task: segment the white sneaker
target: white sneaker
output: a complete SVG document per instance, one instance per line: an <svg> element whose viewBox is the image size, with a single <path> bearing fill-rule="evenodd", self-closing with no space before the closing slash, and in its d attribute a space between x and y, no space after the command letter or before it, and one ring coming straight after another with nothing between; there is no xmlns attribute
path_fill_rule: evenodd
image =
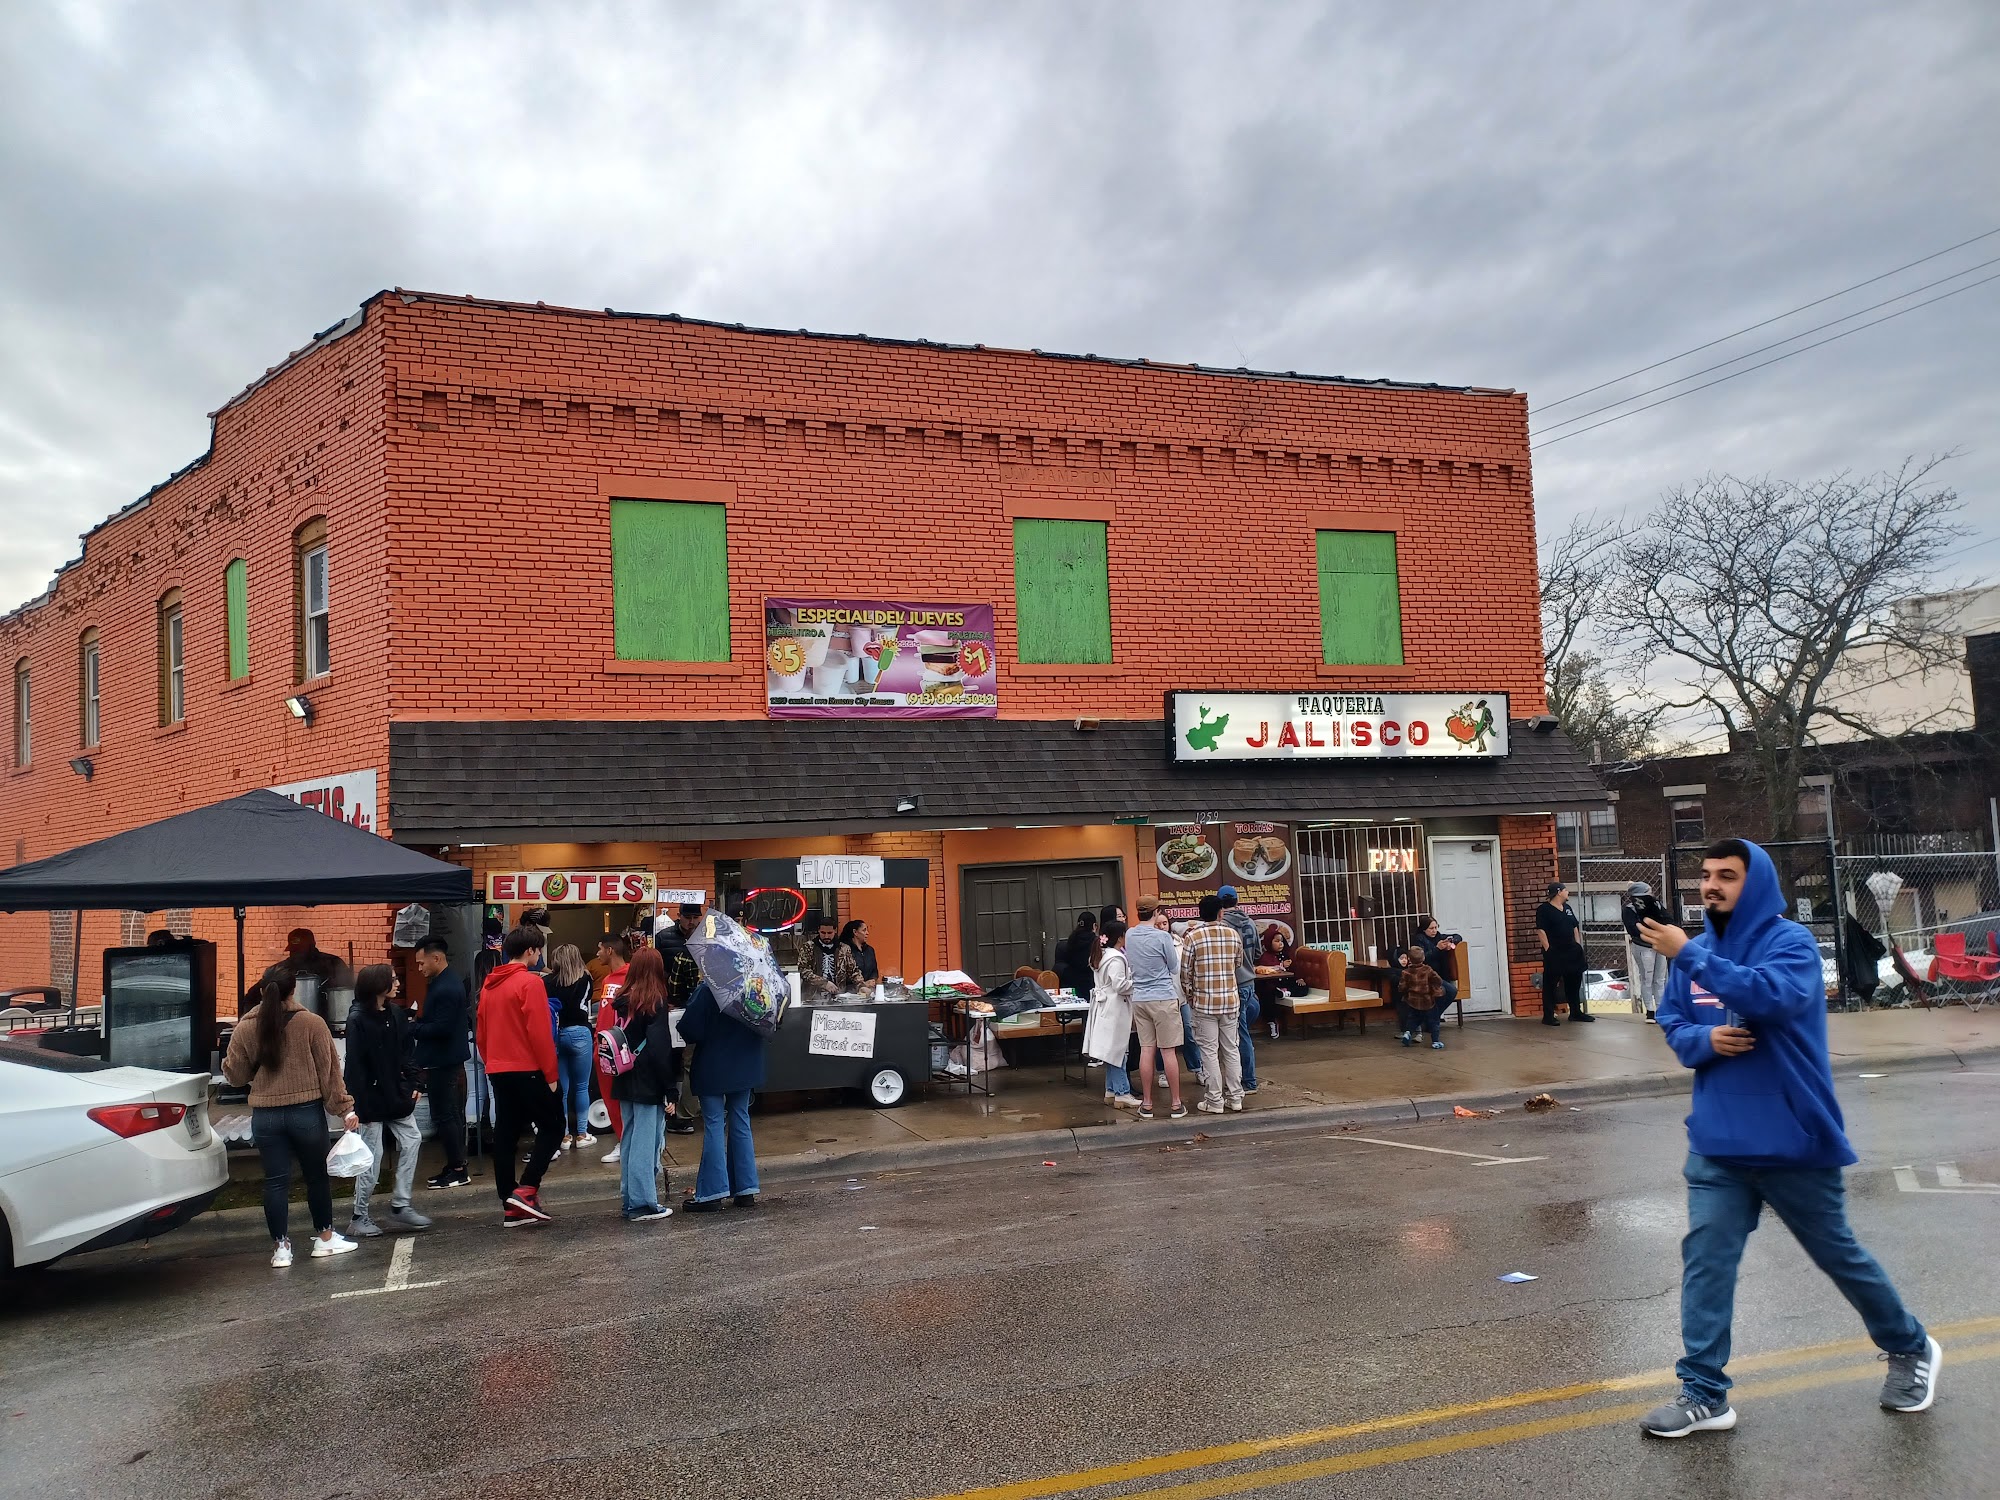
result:
<svg viewBox="0 0 2000 1500"><path fill-rule="evenodd" d="M336 1231L326 1238L314 1237L311 1258L325 1258L351 1252L359 1248L354 1241L346 1238Z"/></svg>
<svg viewBox="0 0 2000 1500"><path fill-rule="evenodd" d="M1108 1105L1116 1105L1118 1097L1114 1092L1107 1090L1103 1096L1103 1102Z"/></svg>
<svg viewBox="0 0 2000 1500"><path fill-rule="evenodd" d="M287 1268L293 1264L293 1253L291 1243L288 1238L276 1240L269 1264L274 1268Z"/></svg>
<svg viewBox="0 0 2000 1500"><path fill-rule="evenodd" d="M1238 1098L1233 1100L1228 1101L1227 1108L1232 1112L1243 1112L1245 1108L1244 1099Z"/></svg>
<svg viewBox="0 0 2000 1500"><path fill-rule="evenodd" d="M1129 1094L1113 1096L1112 1101L1116 1107L1123 1108L1136 1109L1140 1107L1142 1102L1139 1097Z"/></svg>
<svg viewBox="0 0 2000 1500"><path fill-rule="evenodd" d="M1204 1113L1220 1115L1226 1112L1224 1105L1212 1104L1205 1099L1196 1103L1196 1109Z"/></svg>
<svg viewBox="0 0 2000 1500"><path fill-rule="evenodd" d="M596 1137L588 1132L575 1136L573 1144L575 1149L579 1150L596 1144Z"/></svg>
<svg viewBox="0 0 2000 1500"><path fill-rule="evenodd" d="M617 1164L620 1160L620 1147L614 1146L611 1151L603 1155L600 1159L603 1164Z"/></svg>

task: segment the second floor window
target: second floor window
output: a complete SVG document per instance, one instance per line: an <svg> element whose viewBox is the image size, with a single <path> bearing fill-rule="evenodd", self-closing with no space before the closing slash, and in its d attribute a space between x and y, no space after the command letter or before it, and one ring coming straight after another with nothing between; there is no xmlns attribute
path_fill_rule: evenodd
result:
<svg viewBox="0 0 2000 1500"><path fill-rule="evenodd" d="M1019 518L1013 521L1017 642L1016 659L1028 664L1109 664L1113 661L1108 569L1108 526L1100 521Z"/></svg>
<svg viewBox="0 0 2000 1500"><path fill-rule="evenodd" d="M297 610L296 627L295 673L300 682L327 675L330 671L330 552L325 518L316 518L300 528L294 539Z"/></svg>
<svg viewBox="0 0 2000 1500"><path fill-rule="evenodd" d="M159 723L168 726L185 718L185 680L184 637L181 592L177 589L168 592L160 601L158 621L159 687Z"/></svg>
<svg viewBox="0 0 2000 1500"><path fill-rule="evenodd" d="M619 660L675 662L728 662L731 654L726 506L717 503L615 498L609 504L613 586L614 655Z"/></svg>
<svg viewBox="0 0 2000 1500"><path fill-rule="evenodd" d="M23 658L16 666L13 676L14 724L14 763L18 768L30 765L32 748L31 727L31 674L28 662Z"/></svg>
<svg viewBox="0 0 2000 1500"><path fill-rule="evenodd" d="M1316 531L1316 543L1324 665L1402 665L1404 660L1396 538L1394 531Z"/></svg>
<svg viewBox="0 0 2000 1500"><path fill-rule="evenodd" d="M1559 811L1556 815L1557 846L1560 853L1573 853L1578 850L1582 813L1574 811Z"/></svg>
<svg viewBox="0 0 2000 1500"><path fill-rule="evenodd" d="M1671 827L1673 843L1677 846L1692 847L1706 844L1705 823L1703 804L1700 800L1675 800L1671 805Z"/></svg>
<svg viewBox="0 0 2000 1500"><path fill-rule="evenodd" d="M228 680L235 681L247 677L250 671L249 665L247 623L247 562L239 557L228 564L224 574L225 594L226 653Z"/></svg>
<svg viewBox="0 0 2000 1500"><path fill-rule="evenodd" d="M82 747L87 750L98 747L100 737L100 652L98 631L94 627L85 631L80 642L79 673L80 734Z"/></svg>
<svg viewBox="0 0 2000 1500"><path fill-rule="evenodd" d="M1589 810L1587 814L1588 845L1594 849L1616 848L1619 844L1619 836L1616 809L1608 807Z"/></svg>

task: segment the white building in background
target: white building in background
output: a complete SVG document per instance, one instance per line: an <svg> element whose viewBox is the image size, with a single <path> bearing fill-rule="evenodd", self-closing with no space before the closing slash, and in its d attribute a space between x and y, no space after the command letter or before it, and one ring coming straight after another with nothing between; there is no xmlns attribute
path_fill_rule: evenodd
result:
<svg viewBox="0 0 2000 1500"><path fill-rule="evenodd" d="M1966 637L2000 632L2000 586L1985 586L1905 599L1894 606L1899 623L1948 631L1961 642L1951 664L1925 670L1906 653L1887 646L1849 652L1829 682L1825 701L1888 734L1970 729L1973 723L1970 683L1964 660L1963 642ZM1838 725L1825 725L1816 736L1821 742L1860 738L1860 734Z"/></svg>

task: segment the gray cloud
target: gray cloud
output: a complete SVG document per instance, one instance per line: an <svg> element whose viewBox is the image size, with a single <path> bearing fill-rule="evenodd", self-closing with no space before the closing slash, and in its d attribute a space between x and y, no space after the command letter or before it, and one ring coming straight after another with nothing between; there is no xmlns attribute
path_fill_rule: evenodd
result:
<svg viewBox="0 0 2000 1500"><path fill-rule="evenodd" d="M38 593L85 529L203 449L208 411L379 286L394 285L796 326L1522 388L1547 401L2000 224L1991 120L2000 61L2000 13L1983 4L1564 6L937 4L906 5L14 7L0 9L0 274L0 608ZM1631 507L1710 468L1791 474L1892 465L1906 453L1964 447L1955 475L1981 536L2000 537L2000 460L1985 444L2000 392L2000 283L1536 455L1545 530L1579 509ZM1999 238L1827 310L1829 316L2000 251ZM2000 571L1999 546L1969 553L1955 577Z"/></svg>

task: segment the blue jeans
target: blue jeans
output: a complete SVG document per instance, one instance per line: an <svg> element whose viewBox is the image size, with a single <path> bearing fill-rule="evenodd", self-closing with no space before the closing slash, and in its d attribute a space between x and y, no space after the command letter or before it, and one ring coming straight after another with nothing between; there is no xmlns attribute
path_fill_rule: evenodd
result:
<svg viewBox="0 0 2000 1500"><path fill-rule="evenodd" d="M564 1117L569 1134L587 1134L590 1079L594 1064L594 1038L591 1028L584 1026L561 1027L556 1037Z"/></svg>
<svg viewBox="0 0 2000 1500"><path fill-rule="evenodd" d="M621 1106L624 1128L620 1149L621 1207L626 1216L657 1206L659 1201L658 1174L664 1143L664 1105L623 1102Z"/></svg>
<svg viewBox="0 0 2000 1500"><path fill-rule="evenodd" d="M1201 1052L1196 1041L1191 1002L1184 999L1180 1004L1181 1017L1183 1024L1184 1043L1182 1051L1184 1064L1190 1072L1200 1072L1202 1065Z"/></svg>
<svg viewBox="0 0 2000 1500"><path fill-rule="evenodd" d="M1241 1065L1241 1082L1246 1089L1255 1087L1256 1081L1252 1028L1259 1019L1261 1008L1255 993L1254 980L1239 982L1239 1046Z"/></svg>
<svg viewBox="0 0 2000 1500"><path fill-rule="evenodd" d="M1128 1096L1133 1094L1130 1074L1124 1066L1106 1063L1105 1067L1106 1075L1106 1091L1112 1095Z"/></svg>
<svg viewBox="0 0 2000 1500"><path fill-rule="evenodd" d="M1682 1319L1685 1354L1675 1369L1687 1394L1705 1405L1722 1405L1731 1383L1724 1371L1730 1355L1733 1304L1740 1259L1748 1236L1756 1227L1762 1206L1767 1204L1857 1311L1877 1347L1892 1354L1923 1350L1927 1336L1923 1326L1908 1312L1881 1267L1856 1241L1845 1215L1843 1172L1837 1168L1750 1169L1690 1152L1684 1170L1689 1192L1689 1230L1683 1241Z"/></svg>
<svg viewBox="0 0 2000 1500"><path fill-rule="evenodd" d="M749 1115L750 1091L741 1091L723 1095L702 1095L699 1100L704 1126L702 1152L696 1180L695 1201L703 1203L731 1196L755 1195L759 1189Z"/></svg>

